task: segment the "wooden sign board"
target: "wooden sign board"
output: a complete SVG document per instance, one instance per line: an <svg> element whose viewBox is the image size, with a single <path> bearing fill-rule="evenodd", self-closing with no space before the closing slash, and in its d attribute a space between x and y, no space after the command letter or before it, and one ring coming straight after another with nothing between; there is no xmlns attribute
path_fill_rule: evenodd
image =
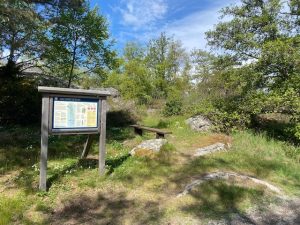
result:
<svg viewBox="0 0 300 225"><path fill-rule="evenodd" d="M42 101L41 141L41 152L40 175L40 183L39 188L44 191L47 189L46 184L47 157L48 151L48 138L49 134L57 135L64 134L99 134L99 173L103 175L105 166L105 150L106 128L106 100L110 93L105 91L90 90L47 87L39 87L37 90L43 94Z"/></svg>
<svg viewBox="0 0 300 225"><path fill-rule="evenodd" d="M81 132L85 133L88 131L97 132L99 127L100 114L101 108L100 110L99 99L95 98L86 98L64 97L56 96L50 98L51 104L50 102L51 107L50 112L51 112L50 119L51 124L50 125L51 133L57 133L66 132L64 133L75 132L79 133Z"/></svg>

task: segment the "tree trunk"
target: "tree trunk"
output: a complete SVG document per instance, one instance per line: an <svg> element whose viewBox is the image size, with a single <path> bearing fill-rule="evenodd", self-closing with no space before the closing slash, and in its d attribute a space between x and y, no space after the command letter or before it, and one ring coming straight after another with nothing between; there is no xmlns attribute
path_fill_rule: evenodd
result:
<svg viewBox="0 0 300 225"><path fill-rule="evenodd" d="M72 54L72 61L71 68L69 76L68 84L68 88L70 88L73 77L74 66L75 64L76 57L77 41L77 36L76 38L73 51Z"/></svg>
<svg viewBox="0 0 300 225"><path fill-rule="evenodd" d="M14 57L15 47L14 49L15 41L15 36L13 33L10 46L10 50L9 48L10 51L8 59L8 62L13 62L14 61Z"/></svg>

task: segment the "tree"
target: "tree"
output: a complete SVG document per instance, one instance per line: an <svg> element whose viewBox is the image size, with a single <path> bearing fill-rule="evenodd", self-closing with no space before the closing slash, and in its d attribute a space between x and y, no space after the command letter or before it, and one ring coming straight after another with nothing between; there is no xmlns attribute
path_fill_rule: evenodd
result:
<svg viewBox="0 0 300 225"><path fill-rule="evenodd" d="M131 99L135 100L139 104L146 104L150 101L153 88L152 81L150 76L150 72L146 66L145 53L145 49L138 44L133 42L129 42L125 46L121 64L120 71L116 70L111 73L106 82L106 85L115 87L115 88L119 89L123 97L127 99Z"/></svg>
<svg viewBox="0 0 300 225"><path fill-rule="evenodd" d="M222 66L232 71L228 73L218 70L212 73L211 83L216 83L221 82L226 91L226 95L221 96L222 104L219 104L219 108L223 108L224 112L231 112L235 111L240 114L249 115L253 115L264 112L276 112L287 113L293 116L296 121L300 121L299 111L300 99L299 85L300 61L299 20L299 1L289 0L290 1L270 0L243 0L240 5L227 7L222 10L222 18L226 17L231 19L224 22L218 23L213 30L207 32L207 39L210 46L214 49L220 50L224 53L222 57L229 58L233 64L226 66L227 60L217 64Z"/></svg>
<svg viewBox="0 0 300 225"><path fill-rule="evenodd" d="M245 63L246 61L251 62L256 65L256 71L262 74L260 88L265 88L269 93L276 88L284 89L283 82L290 80L293 76L299 72L299 50L300 42L299 35L295 30L295 26L291 26L300 15L296 15L298 4L294 1L289 1L290 11L287 12L283 1L277 0L257 0L253 1L247 0L243 0L241 6L228 7L222 10L223 16L233 16L232 20L225 22L221 22L216 26L214 30L207 32L207 38L211 46L225 50L229 55L241 62ZM291 81L289 85L293 85Z"/></svg>
<svg viewBox="0 0 300 225"><path fill-rule="evenodd" d="M157 98L167 97L168 93L168 88L172 83L178 77L181 70L186 64L188 59L187 55L180 42L175 40L171 37L167 37L165 33L161 33L160 37L156 39L150 40L147 49L147 56L146 58L147 62L147 66L151 72L154 86L155 86L154 97Z"/></svg>
<svg viewBox="0 0 300 225"><path fill-rule="evenodd" d="M92 73L101 71L101 69L110 68L114 65L115 52L111 50L112 44L114 44L110 40L106 19L98 13L98 7L90 10L87 4L83 3L78 5L61 8L56 8L54 12L52 10L51 13L59 13L55 18L53 15L52 23L49 29L49 36L46 42L48 47L45 52L44 57L49 72L67 80L67 86L70 87L73 81L77 79L82 74Z"/></svg>
<svg viewBox="0 0 300 225"><path fill-rule="evenodd" d="M2 62L6 62L0 69L0 77L4 77L11 78L19 73L38 58L42 50L42 47L39 43L39 39L43 31L43 22L36 10L35 5L29 2L17 0L3 0L0 4L0 20L1 24L0 29L0 49L3 53L1 58Z"/></svg>

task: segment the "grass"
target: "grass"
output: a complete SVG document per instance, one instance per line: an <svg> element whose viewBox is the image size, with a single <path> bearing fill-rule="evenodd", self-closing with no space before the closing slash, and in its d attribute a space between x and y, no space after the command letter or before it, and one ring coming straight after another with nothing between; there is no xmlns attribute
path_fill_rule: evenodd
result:
<svg viewBox="0 0 300 225"><path fill-rule="evenodd" d="M154 134L148 133L142 137L134 136L129 127L108 127L108 133L106 167L107 174L101 178L98 174L97 165L97 142L93 144L90 156L85 160L78 160L86 136L51 137L49 150L48 183L50 187L49 192L41 192L37 191L39 170L39 128L19 128L0 131L0 224L18 223L23 224L57 224L57 221L67 222L71 219L81 223L92 223L96 219L104 224L142 224L174 224L194 224L198 221L208 221L212 219L228 218L235 213L244 216L246 209L255 205L268 203L273 200L274 194L257 185L251 184L244 185L239 182L211 181L198 187L188 195L179 199L175 197L190 182L197 177L209 172L222 171L235 172L250 175L268 181L282 189L287 195L300 197L300 179L299 148L281 141L271 139L267 136L262 134L255 134L250 131L238 132L234 133L229 137L225 135L209 133L201 134L191 131L186 125L182 116L164 118L154 115L143 118L142 124L148 126L170 130L174 133L168 136L169 144L165 145L160 153L151 157L130 157L128 153L135 146L145 139L154 138ZM197 158L191 157L196 149L219 141L233 144L229 151L216 153Z"/></svg>
<svg viewBox="0 0 300 225"><path fill-rule="evenodd" d="M18 195L19 196L11 197L12 198L8 197L1 196L0 199L0 225L3 225L8 224L11 222L21 220L23 219L23 214L22 214L25 208L26 204L26 199L24 196Z"/></svg>

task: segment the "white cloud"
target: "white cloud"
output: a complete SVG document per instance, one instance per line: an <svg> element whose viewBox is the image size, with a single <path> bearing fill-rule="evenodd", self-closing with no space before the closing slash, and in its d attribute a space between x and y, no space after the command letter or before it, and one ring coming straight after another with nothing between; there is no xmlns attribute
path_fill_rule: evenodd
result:
<svg viewBox="0 0 300 225"><path fill-rule="evenodd" d="M130 40L134 40L143 43L147 42L153 38L157 38L161 32L165 32L170 36L174 36L175 39L181 41L183 45L187 50L198 49L208 49L205 34L208 30L213 29L214 25L218 23L220 15L219 11L223 8L232 4L239 4L240 0L216 0L211 4L209 8L204 9L200 9L182 18L169 21L165 21L165 25L161 27L158 25L162 23L156 23L158 19L166 16L168 7L162 0L153 0L147 1L140 0L140 3L136 0L128 0L126 6L126 10L123 10L123 18L127 25L133 26L133 29L120 32L118 38L122 43ZM155 17L153 7L148 6L152 4L159 4L159 6L166 9L156 10L156 15ZM173 6L172 13L176 11ZM124 13L128 11L128 15ZM153 16L146 16L151 15Z"/></svg>
<svg viewBox="0 0 300 225"><path fill-rule="evenodd" d="M166 0L149 0L145 1L141 0L126 0L128 1L123 0L121 4L125 4L125 7L119 8L120 11L122 16L123 21L122 22L124 25L131 26L136 30L142 28L144 29L150 26L151 27L157 20L162 19L167 12L168 6L165 1Z"/></svg>
<svg viewBox="0 0 300 225"><path fill-rule="evenodd" d="M176 21L165 27L166 33L169 35L174 35L176 39L180 39L185 47L190 50L194 48L200 48L204 49L206 46L205 34L209 29L213 28L213 26L217 21L218 17L215 11L206 11L206 12L200 11L186 17L181 20Z"/></svg>
<svg viewBox="0 0 300 225"><path fill-rule="evenodd" d="M205 37L205 32L206 32L214 27L214 25L218 23L218 19L220 15L219 12L222 8L229 5L236 2L237 4L238 0L232 0L228 1L216 1L217 4L212 8L204 10L201 10L185 17L179 20L177 20L165 26L164 29L168 35L174 35L176 39L181 40L183 44L188 50L192 50L194 48L199 48L203 49L207 48L206 44L207 44Z"/></svg>

